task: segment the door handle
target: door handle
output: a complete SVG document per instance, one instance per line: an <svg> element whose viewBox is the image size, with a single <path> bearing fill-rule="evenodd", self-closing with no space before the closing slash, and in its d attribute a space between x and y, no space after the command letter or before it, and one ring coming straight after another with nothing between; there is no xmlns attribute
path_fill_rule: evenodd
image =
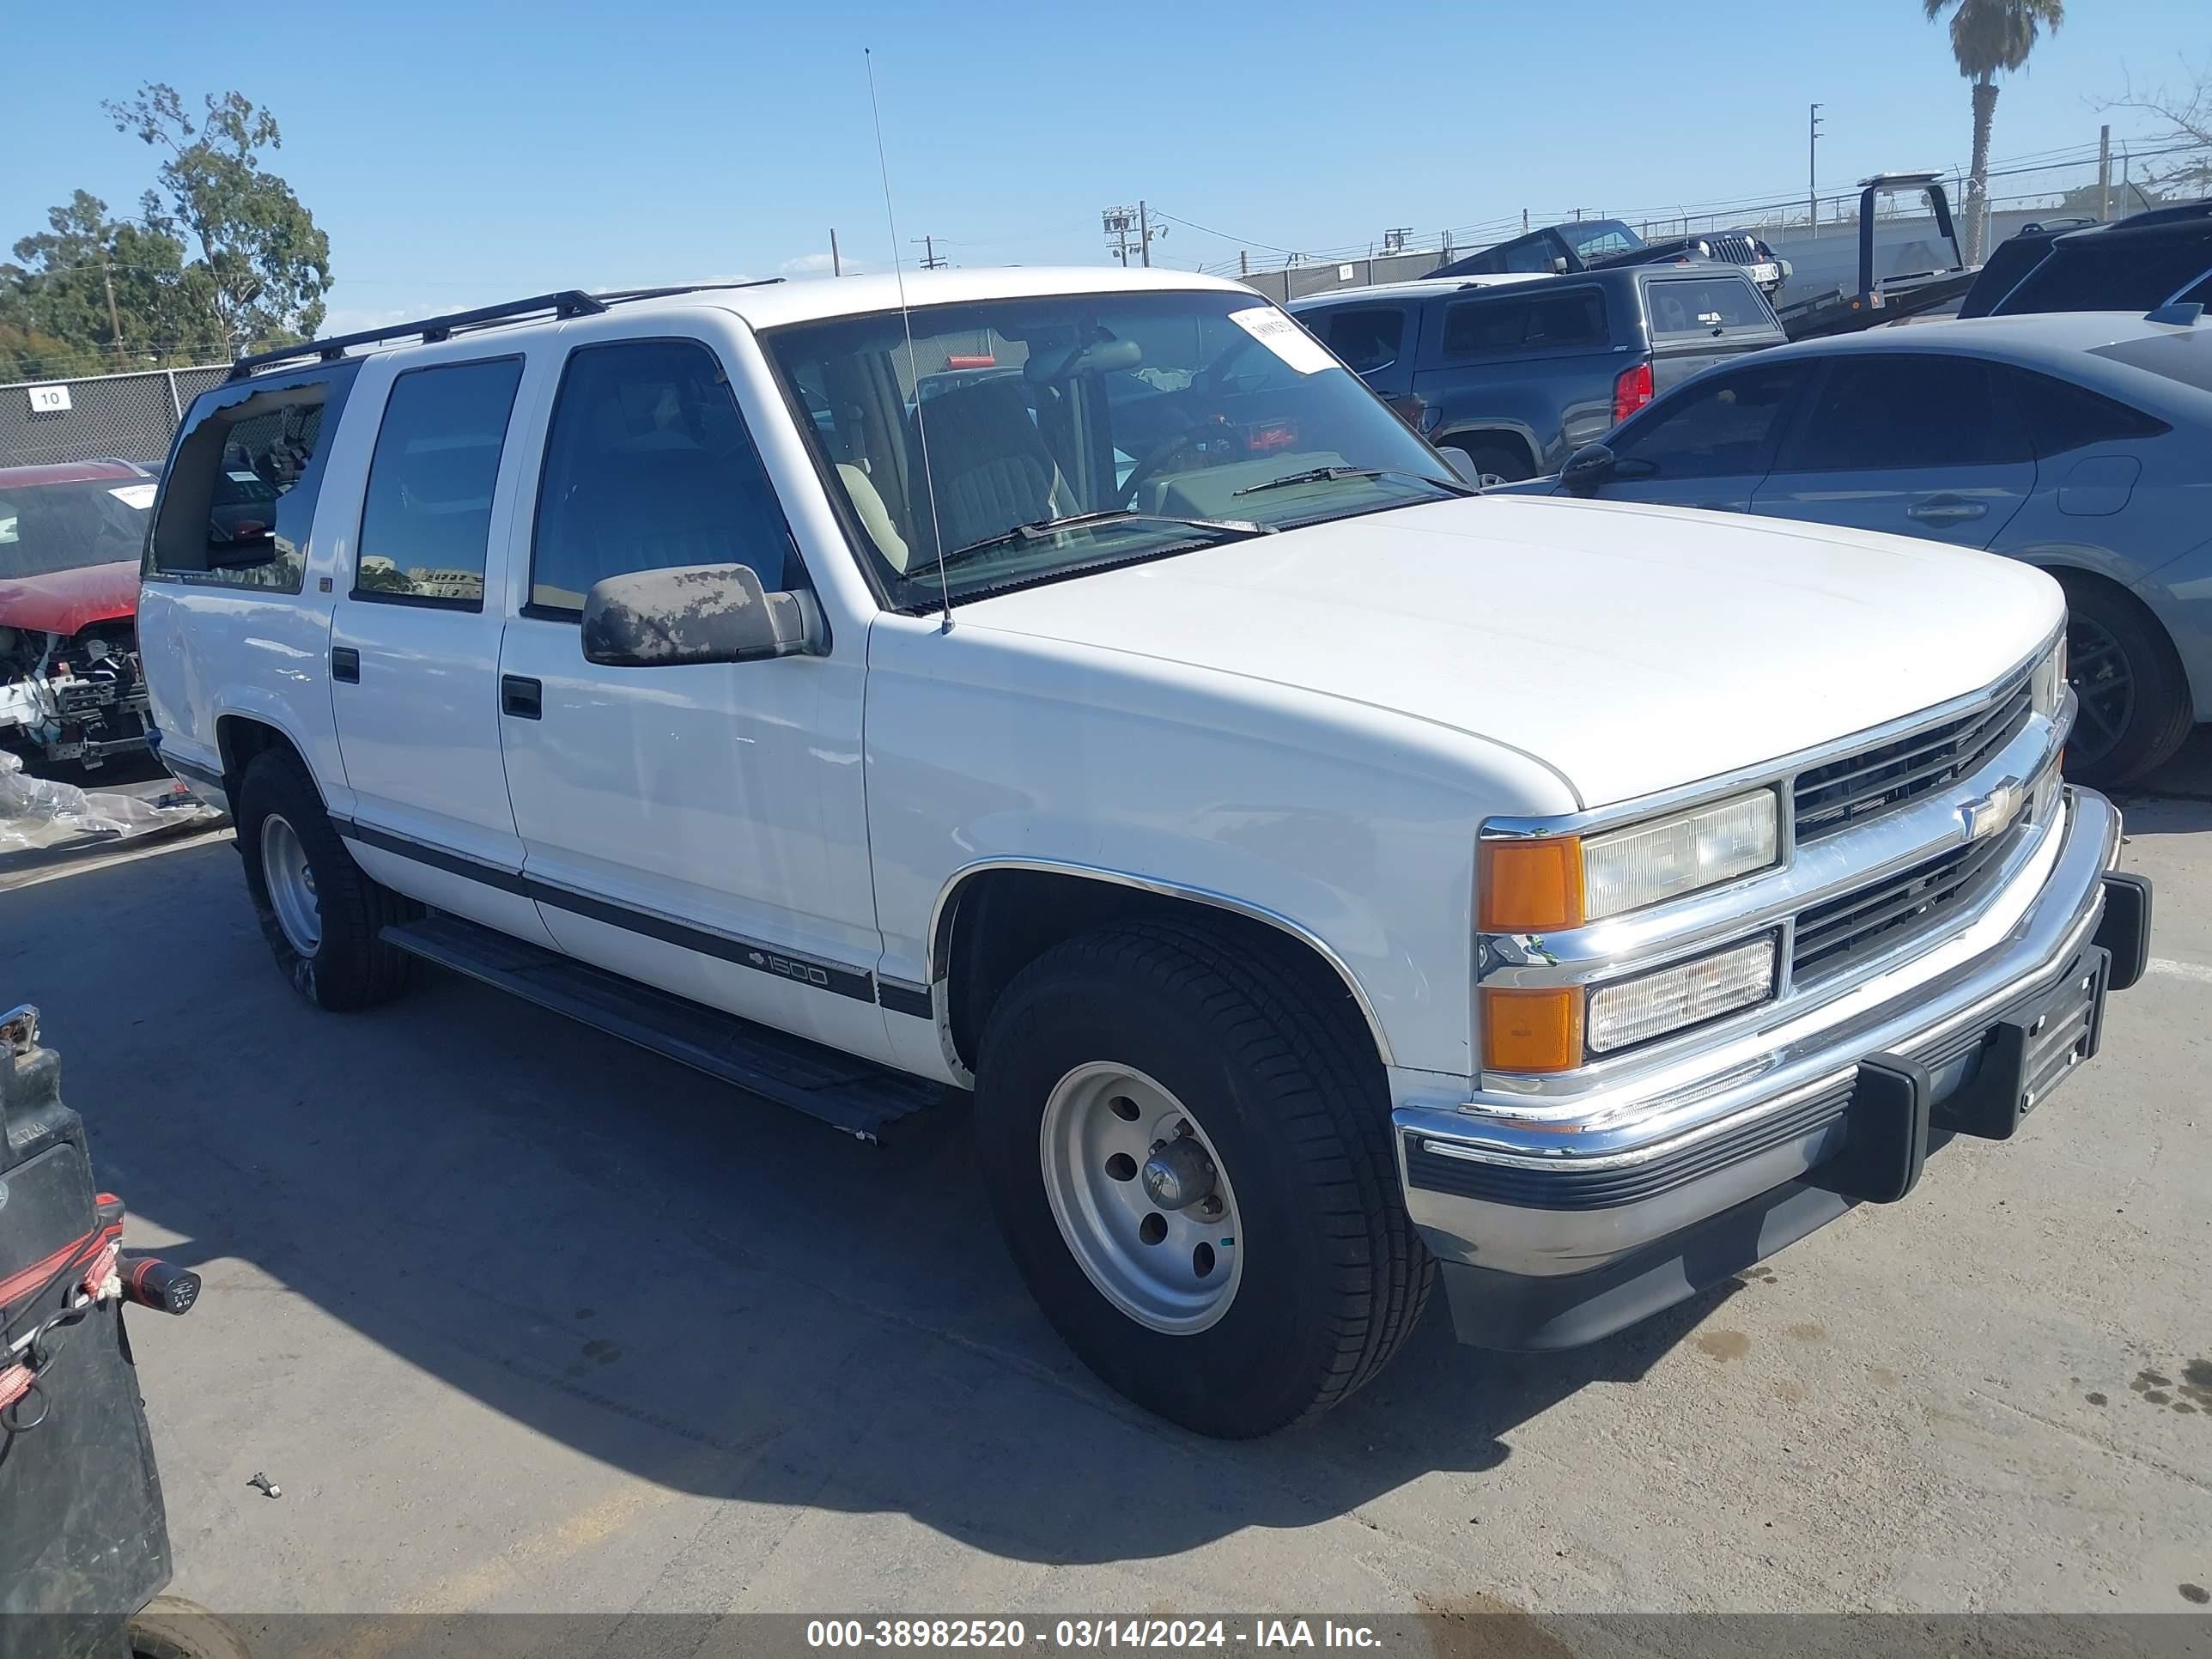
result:
<svg viewBox="0 0 2212 1659"><path fill-rule="evenodd" d="M1934 497L1905 508L1905 516L1918 522L1940 525L1968 521L1985 516L1988 509L1984 503L1966 501L1954 497Z"/></svg>
<svg viewBox="0 0 2212 1659"><path fill-rule="evenodd" d="M501 678L501 705L502 714L513 717L533 720L542 719L542 683L535 678L507 675Z"/></svg>
<svg viewBox="0 0 2212 1659"><path fill-rule="evenodd" d="M360 684L360 654L356 647L333 647L331 653L331 672L334 681L349 684Z"/></svg>

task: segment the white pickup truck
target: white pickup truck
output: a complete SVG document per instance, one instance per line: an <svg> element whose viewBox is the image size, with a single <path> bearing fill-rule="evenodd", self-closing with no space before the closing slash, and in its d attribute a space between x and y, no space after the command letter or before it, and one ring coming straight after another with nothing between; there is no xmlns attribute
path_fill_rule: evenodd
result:
<svg viewBox="0 0 2212 1659"><path fill-rule="evenodd" d="M1067 1343L1115 1389L1202 1433L1258 1435L1334 1402L1376 1375L1412 1328L1440 1271L1462 1339L1514 1349L1588 1342L1736 1273L1859 1202L1899 1199L1952 1133L2004 1137L2098 1042L2104 998L2142 970L2149 890L2117 873L2118 815L2058 770L2070 714L2059 588L2035 568L1919 541L1657 508L1479 495L1288 316L1238 284L1164 272L1031 270L542 298L250 358L188 412L155 508L139 620L161 757L235 815L248 890L284 971L320 1007L353 1010L397 994L419 958L457 969L870 1138L907 1114L972 1092L975 1150L1018 1267ZM306 455L260 540L210 544L208 497L228 448L283 430Z"/></svg>

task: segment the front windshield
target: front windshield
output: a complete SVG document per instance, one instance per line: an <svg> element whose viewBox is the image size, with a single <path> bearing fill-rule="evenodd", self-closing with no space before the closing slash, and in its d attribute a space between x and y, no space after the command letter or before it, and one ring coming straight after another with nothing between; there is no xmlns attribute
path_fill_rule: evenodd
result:
<svg viewBox="0 0 2212 1659"><path fill-rule="evenodd" d="M1223 539L1465 493L1439 456L1297 325L1255 295L1201 290L1059 295L919 308L911 313L912 350L896 312L768 330L763 337L813 446L897 603L920 605L935 600L940 563L954 600Z"/></svg>
<svg viewBox="0 0 2212 1659"><path fill-rule="evenodd" d="M143 544L147 517L156 488L155 483L111 479L11 487L0 483L0 580L35 576L107 563L138 561Z"/></svg>

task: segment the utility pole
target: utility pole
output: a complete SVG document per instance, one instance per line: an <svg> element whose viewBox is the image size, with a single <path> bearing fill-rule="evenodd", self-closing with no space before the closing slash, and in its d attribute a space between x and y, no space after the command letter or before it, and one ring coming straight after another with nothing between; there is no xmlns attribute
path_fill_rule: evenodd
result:
<svg viewBox="0 0 2212 1659"><path fill-rule="evenodd" d="M1392 228L1385 229L1382 238L1382 253L1386 256L1405 253L1413 228Z"/></svg>
<svg viewBox="0 0 2212 1659"><path fill-rule="evenodd" d="M2100 127L2098 169L2099 222L2109 222L2111 210L2110 170L2111 151L2111 126L2107 124Z"/></svg>
<svg viewBox="0 0 2212 1659"><path fill-rule="evenodd" d="M842 266L840 258L836 231L833 227L830 232L830 248L832 263L833 276L842 276Z"/></svg>
<svg viewBox="0 0 2212 1659"><path fill-rule="evenodd" d="M111 337L118 369L125 368L125 351L117 307L112 288L112 271L108 257L103 252L101 264L107 312L111 327Z"/></svg>
<svg viewBox="0 0 2212 1659"><path fill-rule="evenodd" d="M1146 268L1150 266L1149 247L1152 234L1148 221L1146 204L1140 198L1139 207L1139 245L1141 262Z"/></svg>
<svg viewBox="0 0 2212 1659"><path fill-rule="evenodd" d="M1819 112L1824 106L1819 103L1811 103L1808 109L1808 232L1818 231L1817 197L1817 143L1821 124Z"/></svg>
<svg viewBox="0 0 2212 1659"><path fill-rule="evenodd" d="M1102 210L1102 223L1104 235L1113 248L1120 263L1126 268L1127 263L1129 233L1136 223L1137 210L1125 205Z"/></svg>
<svg viewBox="0 0 2212 1659"><path fill-rule="evenodd" d="M925 249L924 258L920 262L921 269L927 270L944 268L950 263L947 259L934 253L933 237L926 234L922 237L909 240L923 246Z"/></svg>

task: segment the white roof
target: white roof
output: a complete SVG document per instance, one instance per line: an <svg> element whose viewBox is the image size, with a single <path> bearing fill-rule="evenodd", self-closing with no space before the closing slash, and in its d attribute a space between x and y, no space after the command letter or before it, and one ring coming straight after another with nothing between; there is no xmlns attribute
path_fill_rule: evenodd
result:
<svg viewBox="0 0 2212 1659"><path fill-rule="evenodd" d="M1334 289L1295 297L1289 301L1287 308L1295 313L1302 309L1347 299L1412 298L1474 289L1556 280L1550 273L1497 273L1458 276L1419 278L1394 283Z"/></svg>
<svg viewBox="0 0 2212 1659"><path fill-rule="evenodd" d="M904 278L904 301L909 307L1061 295L1133 291L1224 291L1261 299L1252 289L1230 279L1164 269L1090 266L1060 267L1038 266L908 272ZM868 274L845 277L815 278L759 286L707 290L620 307L624 311L648 307L710 306L733 311L757 329L842 316L895 311L901 303L899 280L893 274Z"/></svg>

